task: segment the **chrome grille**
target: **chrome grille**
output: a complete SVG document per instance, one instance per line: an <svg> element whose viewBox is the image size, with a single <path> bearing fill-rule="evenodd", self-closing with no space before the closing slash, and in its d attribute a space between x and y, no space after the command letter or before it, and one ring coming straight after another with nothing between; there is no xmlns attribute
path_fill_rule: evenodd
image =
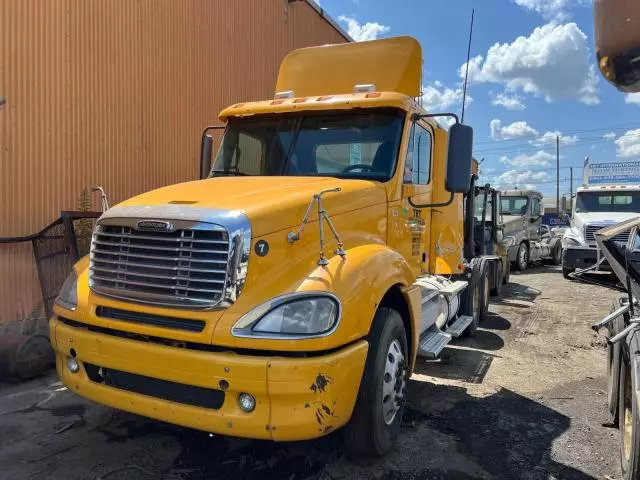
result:
<svg viewBox="0 0 640 480"><path fill-rule="evenodd" d="M90 273L90 286L95 292L140 302L171 306L200 307L216 306L223 298L227 277L227 266L229 258L229 244L227 231L214 225L211 229L181 229L173 231L142 231L129 226L102 225L97 227L92 239Z"/></svg>
<svg viewBox="0 0 640 480"><path fill-rule="evenodd" d="M585 227L585 239L588 244L596 244L595 233L600 230L606 227L611 226L611 224L587 224ZM615 236L613 239L616 243L626 244L628 240L630 232L627 231Z"/></svg>

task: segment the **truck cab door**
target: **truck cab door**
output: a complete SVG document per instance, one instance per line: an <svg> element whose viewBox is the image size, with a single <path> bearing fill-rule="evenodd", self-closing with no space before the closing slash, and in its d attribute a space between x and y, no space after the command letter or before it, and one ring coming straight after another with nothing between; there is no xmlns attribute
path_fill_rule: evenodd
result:
<svg viewBox="0 0 640 480"><path fill-rule="evenodd" d="M426 271L429 259L430 231L429 225L430 219L430 209L419 205L431 203L431 182L433 142L433 137L430 127L421 125L416 123L411 126L404 166L402 192L399 209L392 207L391 216L392 232L389 238L390 243L407 261L417 275Z"/></svg>
<svg viewBox="0 0 640 480"><path fill-rule="evenodd" d="M528 215L526 218L526 223L525 228L527 233L527 237L531 240L539 240L539 228L541 224L541 220L538 214L540 204L540 200L536 197L532 197L529 202L529 210Z"/></svg>

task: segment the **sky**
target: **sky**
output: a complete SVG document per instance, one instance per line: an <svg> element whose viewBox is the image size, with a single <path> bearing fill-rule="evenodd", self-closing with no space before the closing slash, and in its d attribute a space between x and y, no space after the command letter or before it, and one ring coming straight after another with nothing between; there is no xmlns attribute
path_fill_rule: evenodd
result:
<svg viewBox="0 0 640 480"><path fill-rule="evenodd" d="M461 110L469 28L472 8L475 14L464 123L474 127L474 155L481 163L479 180L501 187L535 188L548 196L556 196L556 137L560 145L560 195L569 194L571 170L573 166L573 190L582 184L582 170L585 157L592 163L640 160L640 94L623 94L603 79L595 65L592 0L319 0L320 6L330 15L357 41L403 35L413 36L421 43L423 51L423 104L431 113Z"/></svg>

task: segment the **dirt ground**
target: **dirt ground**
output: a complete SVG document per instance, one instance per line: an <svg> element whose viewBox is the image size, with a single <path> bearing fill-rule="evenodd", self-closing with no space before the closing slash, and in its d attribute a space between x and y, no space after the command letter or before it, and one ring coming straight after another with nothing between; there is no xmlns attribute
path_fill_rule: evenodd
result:
<svg viewBox="0 0 640 480"><path fill-rule="evenodd" d="M281 444L226 438L172 426L96 405L72 394L59 383L54 372L28 383L0 385L0 479L128 479L198 480L203 479L415 479L619 479L618 431L605 425L610 421L606 409L605 351L602 340L588 328L592 322L608 312L612 299L620 295L597 286L580 284L563 279L557 267L538 267L520 275L513 274L501 300L491 303L491 315L474 338L455 341L437 361L420 360L411 381L403 434L397 448L382 460L352 461L343 456L339 432L317 441Z"/></svg>

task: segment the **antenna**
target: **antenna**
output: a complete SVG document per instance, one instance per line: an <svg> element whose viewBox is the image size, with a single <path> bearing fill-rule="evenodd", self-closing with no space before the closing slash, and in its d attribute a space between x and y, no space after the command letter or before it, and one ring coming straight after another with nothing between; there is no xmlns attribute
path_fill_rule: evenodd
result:
<svg viewBox="0 0 640 480"><path fill-rule="evenodd" d="M467 88L469 67L471 46L473 29L474 19L474 13L475 9L472 9L471 21L470 25L468 46L466 68L465 77L464 81L463 90L463 96L461 118L461 123L464 123L464 118L466 98L466 94Z"/></svg>

